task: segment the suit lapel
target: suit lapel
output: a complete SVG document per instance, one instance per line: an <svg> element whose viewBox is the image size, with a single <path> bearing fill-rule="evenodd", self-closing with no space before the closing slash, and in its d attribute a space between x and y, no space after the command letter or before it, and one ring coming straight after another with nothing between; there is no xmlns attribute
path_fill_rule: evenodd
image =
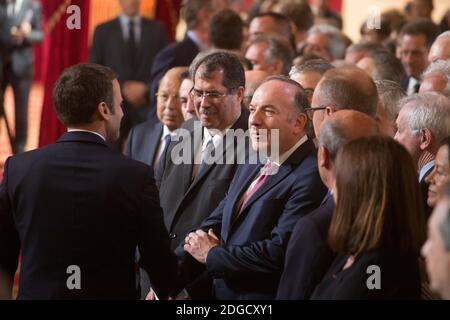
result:
<svg viewBox="0 0 450 320"><path fill-rule="evenodd" d="M145 162L152 166L155 159L159 144L160 144L161 138L163 131L163 127L159 122L157 125L146 132L145 133L145 137L148 137L144 144L144 148L142 156L142 158L147 160Z"/></svg>
<svg viewBox="0 0 450 320"><path fill-rule="evenodd" d="M233 220L235 216L237 208L237 204L242 197L244 193L248 188L259 172L263 165L246 165L245 169L243 168L241 173L235 184L237 187L235 192L228 194L229 200L233 204L230 211L224 212L223 217L223 224L226 228L223 228L222 237L226 243L229 232L232 226Z"/></svg>
<svg viewBox="0 0 450 320"><path fill-rule="evenodd" d="M314 145L312 141L308 139L305 143L304 143L280 166L278 171L276 174L269 176L262 186L251 196L242 208L238 218L232 221L232 228L238 223L245 217L248 212L248 208L266 193L273 188L279 183L285 179L289 174L299 166L306 156L310 154L315 149ZM237 204L235 202L234 206Z"/></svg>

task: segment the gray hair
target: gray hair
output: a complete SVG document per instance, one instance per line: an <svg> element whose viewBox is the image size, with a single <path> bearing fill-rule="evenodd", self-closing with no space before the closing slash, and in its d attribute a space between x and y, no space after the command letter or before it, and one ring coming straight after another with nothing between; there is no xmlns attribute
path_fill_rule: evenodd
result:
<svg viewBox="0 0 450 320"><path fill-rule="evenodd" d="M318 139L319 141L319 145L327 149L331 159L333 160L335 159L340 148L344 145L348 143L352 139L345 133L347 133L344 126L342 122L337 121L333 121L325 121L320 130Z"/></svg>
<svg viewBox="0 0 450 320"><path fill-rule="evenodd" d="M436 40L442 38L450 38L450 30L446 31L440 34L436 39Z"/></svg>
<svg viewBox="0 0 450 320"><path fill-rule="evenodd" d="M291 69L289 73L290 78L291 77L297 74L300 74L308 72L314 72L318 73L322 75L327 71L335 67L327 61L323 59L313 59L307 61L300 65L294 65Z"/></svg>
<svg viewBox="0 0 450 320"><path fill-rule="evenodd" d="M395 121L401 109L399 104L400 100L406 97L406 93L399 83L391 80L374 80L375 84L377 88L378 93L381 104L381 106L386 113L390 121Z"/></svg>
<svg viewBox="0 0 450 320"><path fill-rule="evenodd" d="M399 102L402 108L407 104L411 106L408 115L407 113L408 125L411 130L418 131L422 129L427 128L431 131L436 142L438 142L450 135L450 100L443 95L435 92L424 92L426 93L414 94L406 97Z"/></svg>
<svg viewBox="0 0 450 320"><path fill-rule="evenodd" d="M431 63L421 76L422 80L429 76L434 75L440 75L444 77L447 81L446 86L442 93L444 95L449 98L450 98L450 61L448 60L444 60L440 59L435 61Z"/></svg>
<svg viewBox="0 0 450 320"><path fill-rule="evenodd" d="M262 43L266 44L268 47L265 52L264 56L265 58L265 62L270 62L274 60L280 60L283 64L283 74L286 75L288 74L291 67L293 56L294 58L294 53L289 43L283 38L279 36L275 35L268 35L260 34L253 38L248 44L247 51L252 45Z"/></svg>
<svg viewBox="0 0 450 320"><path fill-rule="evenodd" d="M321 25L316 25L311 28L308 32L308 36L316 33L320 33L325 35L330 39L329 51L334 60L340 59L344 59L346 51L347 46L346 42L342 33L339 29L335 27L330 25L320 24Z"/></svg>

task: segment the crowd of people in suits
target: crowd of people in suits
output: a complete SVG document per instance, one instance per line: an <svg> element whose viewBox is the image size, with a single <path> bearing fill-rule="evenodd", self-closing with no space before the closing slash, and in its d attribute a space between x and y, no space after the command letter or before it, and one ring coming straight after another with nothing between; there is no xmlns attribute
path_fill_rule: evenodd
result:
<svg viewBox="0 0 450 320"><path fill-rule="evenodd" d="M398 12L383 13L381 30L361 27L362 41L353 45L340 29L343 19L326 7L326 0L311 7L305 0L259 1L245 23L237 12L221 7L234 1L184 0L182 14L188 28L183 41L168 45L162 24L139 17L139 0L120 0L124 13L96 29L89 62L65 69L54 88L53 98L57 114L68 130L55 144L8 158L0 191L0 276L7 284L8 297L21 253L19 299L217 299L221 300L306 299L450 299L450 33L431 22L432 1L412 0L406 17ZM79 267L79 287L67 286L70 266ZM257 164L248 160L256 155Z"/></svg>

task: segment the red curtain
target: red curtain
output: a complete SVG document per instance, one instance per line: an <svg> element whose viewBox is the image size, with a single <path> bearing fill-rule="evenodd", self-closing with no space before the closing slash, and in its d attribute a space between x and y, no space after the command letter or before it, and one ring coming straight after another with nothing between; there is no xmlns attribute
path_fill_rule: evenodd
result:
<svg viewBox="0 0 450 320"><path fill-rule="evenodd" d="M181 0L157 0L157 4L156 13L155 17L161 21L165 25L169 40L171 42L175 41L176 29L178 22L179 18L179 14L181 6Z"/></svg>
<svg viewBox="0 0 450 320"><path fill-rule="evenodd" d="M43 57L45 74L45 86L44 99L42 111L39 144L40 147L53 143L67 130L57 118L52 101L52 94L53 86L63 70L72 65L88 61L88 45L89 27L88 29L90 0L73 0L71 5L77 5L81 10L81 30L71 30L67 28L66 21L70 15L65 13L57 23L52 31L45 38L43 54L47 57ZM44 21L48 21L58 9L65 0L46 0L42 2Z"/></svg>

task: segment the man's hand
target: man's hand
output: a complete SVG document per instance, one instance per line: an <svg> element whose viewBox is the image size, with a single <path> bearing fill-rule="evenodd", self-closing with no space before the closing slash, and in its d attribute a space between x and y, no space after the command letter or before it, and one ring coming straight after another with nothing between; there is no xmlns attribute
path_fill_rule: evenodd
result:
<svg viewBox="0 0 450 320"><path fill-rule="evenodd" d="M18 45L22 45L23 42L30 36L32 29L31 25L27 22L23 22L19 27L13 26L10 31L11 37L14 44Z"/></svg>
<svg viewBox="0 0 450 320"><path fill-rule="evenodd" d="M212 229L209 229L208 234L202 230L197 230L194 234L194 232L190 233L185 239L184 250L193 256L198 262L205 264L207 256L210 250L214 247L220 244L218 237L214 233Z"/></svg>
<svg viewBox="0 0 450 320"><path fill-rule="evenodd" d="M146 105L148 100L148 87L145 83L136 81L127 81L123 84L122 91L123 95L126 101L127 101L131 104L136 107L142 107Z"/></svg>

